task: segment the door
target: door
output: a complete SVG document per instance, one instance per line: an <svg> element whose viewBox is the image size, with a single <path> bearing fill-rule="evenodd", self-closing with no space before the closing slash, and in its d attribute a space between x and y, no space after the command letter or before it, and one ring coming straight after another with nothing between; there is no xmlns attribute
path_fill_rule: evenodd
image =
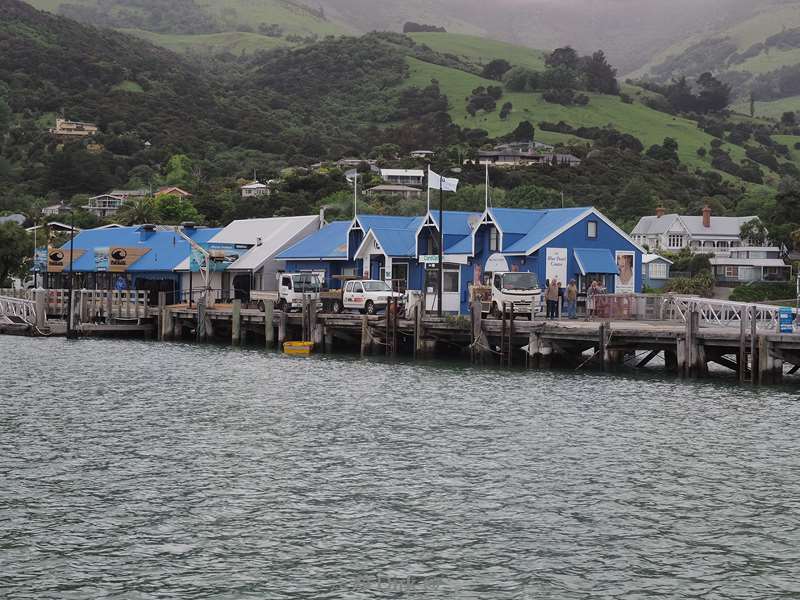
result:
<svg viewBox="0 0 800 600"><path fill-rule="evenodd" d="M409 265L406 263L394 263L392 266L392 287L394 291L404 293L408 287L408 279Z"/></svg>
<svg viewBox="0 0 800 600"><path fill-rule="evenodd" d="M461 308L460 295L460 266L445 263L443 276L444 282L442 305L443 312L454 313L459 313ZM438 311L438 294L439 272L435 266L426 270L426 311Z"/></svg>

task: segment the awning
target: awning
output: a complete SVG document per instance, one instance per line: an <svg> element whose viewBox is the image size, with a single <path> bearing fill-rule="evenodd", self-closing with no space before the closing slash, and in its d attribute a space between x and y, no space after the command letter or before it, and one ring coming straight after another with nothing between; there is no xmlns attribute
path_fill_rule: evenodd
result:
<svg viewBox="0 0 800 600"><path fill-rule="evenodd" d="M597 249L575 248L574 255L582 275L586 276L591 273L602 274L618 274L618 269L614 258L610 250L606 249Z"/></svg>

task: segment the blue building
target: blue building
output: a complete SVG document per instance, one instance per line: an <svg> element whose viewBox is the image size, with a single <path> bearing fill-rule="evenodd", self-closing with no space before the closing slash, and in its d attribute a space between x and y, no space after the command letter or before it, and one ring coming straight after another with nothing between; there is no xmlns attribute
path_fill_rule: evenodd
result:
<svg viewBox="0 0 800 600"><path fill-rule="evenodd" d="M74 284L75 288L96 289L125 289L150 291L149 300L151 304L157 303L159 291L168 292L169 301L177 300L181 287L181 277L175 270L190 254L190 245L170 227L144 226L101 228L80 231L73 240L74 254L72 269L75 274ZM70 270L68 259L61 265L48 264L49 288L66 287L62 276ZM182 232L202 245L219 232L220 228L204 228L184 227ZM60 250L67 251L70 246L68 242Z"/></svg>
<svg viewBox="0 0 800 600"><path fill-rule="evenodd" d="M645 254L642 259L643 281L643 285L652 289L662 289L666 284L670 276L670 272L673 262L657 254Z"/></svg>
<svg viewBox="0 0 800 600"><path fill-rule="evenodd" d="M574 278L581 293L597 279L608 292L640 292L642 288L642 258L644 251L623 231L595 208L529 209L490 208L482 212L444 212L443 255L443 310L452 313L466 313L469 309L469 287L476 282L485 283L492 272L515 271L534 273L542 285L553 278L564 287ZM426 290L427 310L434 310L438 286L438 239L440 226L438 212L432 211L423 217L403 217L359 215L351 222L332 223L277 256L286 261L288 271L317 271L331 287L339 287L331 278L337 275L355 275L375 279L392 280L398 289Z"/></svg>

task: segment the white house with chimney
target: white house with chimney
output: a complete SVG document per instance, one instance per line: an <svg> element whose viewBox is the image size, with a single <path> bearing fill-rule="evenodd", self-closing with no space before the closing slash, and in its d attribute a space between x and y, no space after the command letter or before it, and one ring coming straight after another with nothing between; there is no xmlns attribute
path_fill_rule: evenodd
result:
<svg viewBox="0 0 800 600"><path fill-rule="evenodd" d="M757 216L732 217L712 216L712 209L707 206L703 210L701 216L689 215L665 214L664 208L658 208L655 215L641 218L631 233L631 237L639 244L647 247L652 251L663 250L677 253L685 247L696 253L729 253L731 248L754 245L748 240L741 240L741 226L753 220L758 220Z"/></svg>

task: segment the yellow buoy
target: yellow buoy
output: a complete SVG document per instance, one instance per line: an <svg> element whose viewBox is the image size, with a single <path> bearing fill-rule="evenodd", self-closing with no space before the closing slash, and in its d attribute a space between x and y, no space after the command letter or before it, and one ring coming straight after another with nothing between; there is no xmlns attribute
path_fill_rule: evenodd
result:
<svg viewBox="0 0 800 600"><path fill-rule="evenodd" d="M283 348L285 353L291 355L305 356L310 355L313 349L313 342L307 341L297 341L293 342L284 342Z"/></svg>

